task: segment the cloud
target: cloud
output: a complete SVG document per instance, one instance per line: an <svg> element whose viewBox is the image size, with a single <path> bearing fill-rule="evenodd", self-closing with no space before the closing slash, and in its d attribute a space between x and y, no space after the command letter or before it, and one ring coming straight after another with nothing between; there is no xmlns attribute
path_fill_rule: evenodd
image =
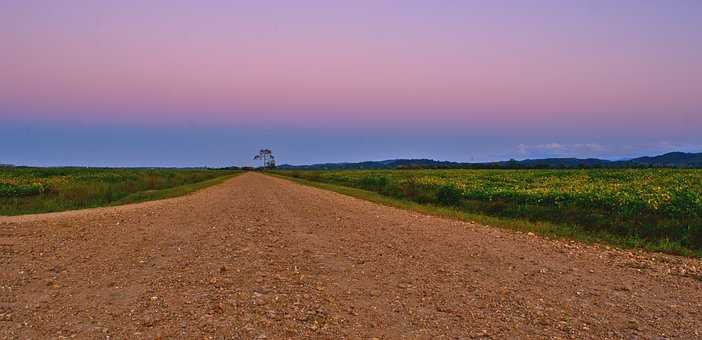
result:
<svg viewBox="0 0 702 340"><path fill-rule="evenodd" d="M675 151L688 152L702 152L702 144L687 143L667 141L659 141L657 142L636 144L620 145L605 145L597 143L579 143L567 144L555 142L540 144L518 144L516 148L519 156L527 158L565 157L619 159L633 158L641 156L650 156L662 154Z"/></svg>
<svg viewBox="0 0 702 340"><path fill-rule="evenodd" d="M523 156L529 156L533 155L548 156L570 157L588 155L592 155L602 153L608 149L600 144L590 143L563 144L555 142L551 142L553 143L528 145L529 144L519 144L517 147L519 154Z"/></svg>

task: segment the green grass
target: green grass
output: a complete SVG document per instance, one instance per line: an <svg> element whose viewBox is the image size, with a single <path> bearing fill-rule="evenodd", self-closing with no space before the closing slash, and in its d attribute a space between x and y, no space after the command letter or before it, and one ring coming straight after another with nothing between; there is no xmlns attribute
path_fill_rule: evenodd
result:
<svg viewBox="0 0 702 340"><path fill-rule="evenodd" d="M65 168L0 168L0 215L16 215L51 212L132 203L178 196L186 194L205 187L219 183L237 174L239 172L202 169L157 169Z"/></svg>
<svg viewBox="0 0 702 340"><path fill-rule="evenodd" d="M221 183L241 173L235 173L203 181L160 190L151 190L133 193L122 199L111 203L112 206L119 205L143 202L146 201L157 200L181 196L183 196L210 186L216 185Z"/></svg>
<svg viewBox="0 0 702 340"><path fill-rule="evenodd" d="M418 173L430 176L445 170L423 170L416 171L279 171L273 174L299 183L333 191L382 204L429 214L526 232L533 232L544 236L579 240L590 243L602 243L625 248L637 248L687 256L702 257L702 248L684 239L673 239L669 237L647 237L631 232L637 225L629 225L612 229L611 226L617 223L627 224L628 221L620 216L603 214L601 208L591 208L568 205L538 204L521 202L517 203L504 200L479 200L462 196L457 202L454 198L456 191L452 189L441 191L446 183L439 183L438 188L412 187L398 190L398 179L410 179L416 183ZM642 215L639 220L651 219L652 223L683 221L677 228L686 228L685 224L699 223L696 219L687 220L679 218L670 220L660 216ZM515 173L498 170L486 170L498 172L490 175L508 182L513 175L525 177L534 172ZM385 179L368 180L369 176L384 176ZM554 174L558 176L573 175L566 172ZM657 174L643 169L644 175ZM547 178L550 173L536 173ZM356 177L355 181L349 181L349 177ZM697 177L701 172L691 173ZM582 175L581 171L575 174Z"/></svg>

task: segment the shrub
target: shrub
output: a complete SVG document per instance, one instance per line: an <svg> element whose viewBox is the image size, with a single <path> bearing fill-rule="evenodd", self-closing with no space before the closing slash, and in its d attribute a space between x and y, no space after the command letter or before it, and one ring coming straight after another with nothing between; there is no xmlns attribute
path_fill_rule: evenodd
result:
<svg viewBox="0 0 702 340"><path fill-rule="evenodd" d="M690 246L697 249L702 249L702 221L698 220L697 219L696 223L689 226L689 234L688 234Z"/></svg>
<svg viewBox="0 0 702 340"><path fill-rule="evenodd" d="M439 203L449 206L455 206L459 205L463 197L463 193L459 188L454 185L450 184L446 184L440 186L437 192L436 197Z"/></svg>
<svg viewBox="0 0 702 340"><path fill-rule="evenodd" d="M369 175L371 176L366 176L360 179L359 183L361 187L365 189L374 191L379 192L383 192L388 184L388 180L385 176Z"/></svg>
<svg viewBox="0 0 702 340"><path fill-rule="evenodd" d="M397 189L399 195L402 198L421 203L432 203L436 201L434 191L435 193L435 188L433 188L429 185L423 184L415 177L411 177L407 179L400 182Z"/></svg>

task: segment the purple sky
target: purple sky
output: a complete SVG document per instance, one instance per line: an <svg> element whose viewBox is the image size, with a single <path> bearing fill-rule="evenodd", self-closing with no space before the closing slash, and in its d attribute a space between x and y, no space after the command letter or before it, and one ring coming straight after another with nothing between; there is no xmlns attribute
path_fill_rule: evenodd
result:
<svg viewBox="0 0 702 340"><path fill-rule="evenodd" d="M594 1L376 1L199 1L56 1L4 0L0 6L0 163L47 165L201 165L250 164L251 155L261 147L271 147L281 162L298 163L420 157L461 161L476 161L536 157L589 157L620 158L678 150L702 152L702 1Z"/></svg>

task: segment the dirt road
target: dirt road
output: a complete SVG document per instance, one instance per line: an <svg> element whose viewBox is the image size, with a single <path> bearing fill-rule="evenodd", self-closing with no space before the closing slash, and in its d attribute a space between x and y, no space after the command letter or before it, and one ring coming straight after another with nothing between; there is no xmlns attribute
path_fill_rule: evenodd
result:
<svg viewBox="0 0 702 340"><path fill-rule="evenodd" d="M540 338L702 337L702 262L659 254L633 253L559 241L403 211L255 173L246 173L225 183L185 197L128 206L34 216L0 218L2 281L0 338L153 338L157 337L220 338L424 338L445 337Z"/></svg>

